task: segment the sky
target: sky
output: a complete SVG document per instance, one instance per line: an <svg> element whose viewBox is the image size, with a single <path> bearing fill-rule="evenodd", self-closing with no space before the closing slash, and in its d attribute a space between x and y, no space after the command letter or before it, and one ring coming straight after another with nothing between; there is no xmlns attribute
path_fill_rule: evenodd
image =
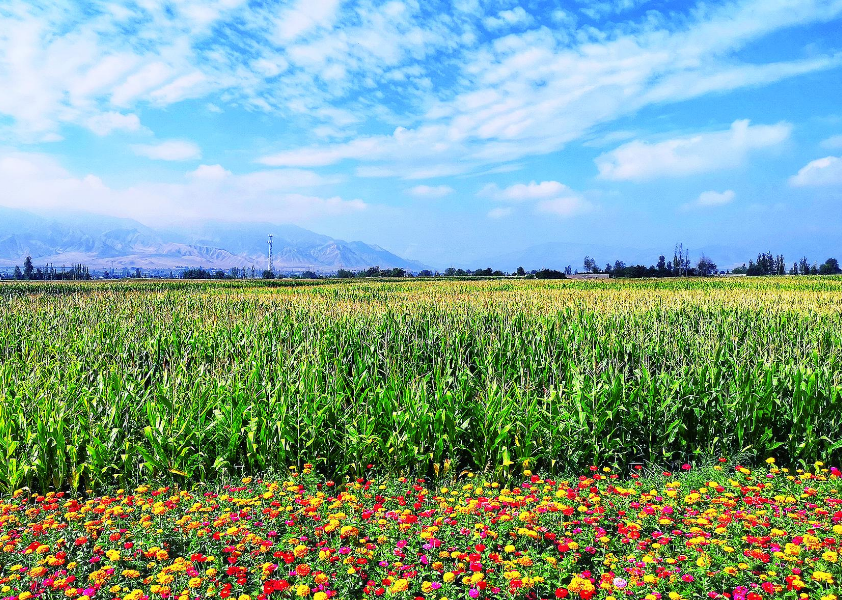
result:
<svg viewBox="0 0 842 600"><path fill-rule="evenodd" d="M671 250L677 241L691 248L740 245L756 252L842 252L842 0L755 0L688 2L657 0L302 0L251 2L244 0L37 1L3 0L0 9L0 205L49 214L76 210L132 218L151 226L170 226L211 220L292 223L339 238L378 244L403 256L435 265L480 260L549 241Z"/></svg>

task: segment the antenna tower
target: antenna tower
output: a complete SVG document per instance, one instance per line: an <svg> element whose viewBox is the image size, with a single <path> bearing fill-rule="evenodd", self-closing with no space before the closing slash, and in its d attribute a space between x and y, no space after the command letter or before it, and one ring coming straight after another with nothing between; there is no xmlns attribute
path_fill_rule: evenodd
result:
<svg viewBox="0 0 842 600"><path fill-rule="evenodd" d="M268 240L269 249L268 264L268 270L273 273L273 235L269 233Z"/></svg>

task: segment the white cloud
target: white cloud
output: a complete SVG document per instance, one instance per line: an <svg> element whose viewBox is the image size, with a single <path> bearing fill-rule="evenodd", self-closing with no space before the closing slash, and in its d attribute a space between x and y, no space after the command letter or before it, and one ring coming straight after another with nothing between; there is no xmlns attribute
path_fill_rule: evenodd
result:
<svg viewBox="0 0 842 600"><path fill-rule="evenodd" d="M750 125L748 120L735 121L728 130L710 132L676 138L654 143L643 142L638 140L623 145L594 159L601 178L611 180L642 181L665 177L677 177L733 168L741 165L752 151L776 146L788 138L793 127L785 122L774 125Z"/></svg>
<svg viewBox="0 0 842 600"><path fill-rule="evenodd" d="M490 210L487 214L488 218L495 219L500 219L508 216L512 214L513 210L511 207L498 207Z"/></svg>
<svg viewBox="0 0 842 600"><path fill-rule="evenodd" d="M338 9L340 5L340 0L297 0L292 7L282 13L276 20L276 37L281 42L290 42L319 27L330 27L336 18Z"/></svg>
<svg viewBox="0 0 842 600"><path fill-rule="evenodd" d="M197 180L218 182L232 176L232 172L217 164L213 165L201 165L194 171L187 173L187 177Z"/></svg>
<svg viewBox="0 0 842 600"><path fill-rule="evenodd" d="M697 200L697 204L700 206L718 206L727 204L733 201L736 195L733 190L727 190L723 192L709 191L701 193Z"/></svg>
<svg viewBox="0 0 842 600"><path fill-rule="evenodd" d="M36 153L9 152L0 155L0 179L4 184L4 193L0 199L0 206L30 210L46 210L65 209L132 218L149 223L171 223L183 220L210 219L241 221L256 219L270 219L277 222L297 222L329 216L345 215L368 209L366 203L358 199L347 200L337 196L316 194L311 184L322 181L317 174L298 172L256 172L237 176L219 165L203 165L186 175L183 183L166 184L145 182L121 189L109 187L97 176L90 174L80 177L74 176L51 157Z"/></svg>
<svg viewBox="0 0 842 600"><path fill-rule="evenodd" d="M819 145L824 149L833 150L838 149L842 149L842 134L832 136L822 141Z"/></svg>
<svg viewBox="0 0 842 600"><path fill-rule="evenodd" d="M513 9L500 11L496 17L491 16L484 18L483 23L487 29L495 30L505 28L509 28L519 26L526 26L534 23L534 18L521 7L518 6Z"/></svg>
<svg viewBox="0 0 842 600"><path fill-rule="evenodd" d="M703 208L721 206L731 203L735 199L736 195L733 190L726 190L722 192L710 191L702 192L696 200L680 207L684 210L689 210L695 208Z"/></svg>
<svg viewBox="0 0 842 600"><path fill-rule="evenodd" d="M537 206L537 212L552 214L562 217L570 217L593 210L593 206L579 195L573 194L569 195L539 202Z"/></svg>
<svg viewBox="0 0 842 600"><path fill-rule="evenodd" d="M107 112L88 118L86 122L87 127L97 135L102 136L108 135L114 131L125 131L134 132L140 130L141 126L139 118L134 114L123 114L116 112Z"/></svg>
<svg viewBox="0 0 842 600"><path fill-rule="evenodd" d="M556 181L546 181L539 183L533 181L528 184L519 183L502 189L495 184L487 184L476 195L498 201L512 203L518 203L533 202L536 211L540 213L552 214L563 217L569 217L591 211L593 206L579 194L575 192L565 185ZM492 213L503 215L511 212L511 207L505 207L500 210L492 209Z"/></svg>
<svg viewBox="0 0 842 600"><path fill-rule="evenodd" d="M196 159L201 157L201 150L198 145L192 142L183 140L170 140L155 144L136 144L131 146L132 150L137 154L155 160L176 161L191 160Z"/></svg>
<svg viewBox="0 0 842 600"><path fill-rule="evenodd" d="M799 170L797 174L789 178L789 184L796 187L815 186L831 186L842 185L842 157L828 156L823 158L812 161Z"/></svg>
<svg viewBox="0 0 842 600"><path fill-rule="evenodd" d="M556 181L545 181L538 184L534 181L527 184L519 183L503 189L501 189L495 184L488 184L481 189L478 195L500 201L520 202L528 200L549 199L555 198L572 193L570 189L565 185Z"/></svg>
<svg viewBox="0 0 842 600"><path fill-rule="evenodd" d="M419 185L408 190L409 194L416 197L427 198L441 198L451 194L454 192L453 188L446 185L435 186Z"/></svg>
<svg viewBox="0 0 842 600"><path fill-rule="evenodd" d="M290 137L279 141L287 151L265 158L271 166L301 167L322 166L346 160L362 163L360 172L412 179L431 173L469 173L555 151L643 108L769 83L807 73L826 71L842 64L842 53L784 58L779 62L743 62L739 50L779 30L837 19L842 11L840 0L739 0L678 7L668 16L653 10L644 18L622 16L599 24L576 25L575 7L548 13L553 26L542 26L518 3L494 3L459 0L452 10L439 10L417 1L290 0L279 7L234 0L116 3L88 11L71 2L46 7L24 0L9 0L0 14L0 113L14 122L1 128L22 139L43 139L67 124L82 125L99 114L137 112L145 105L154 109L198 97L211 108L232 106L279 116L294 124ZM355 128L371 121L404 127L403 142L398 135L359 136ZM288 140L303 132L317 131L336 142L318 147L291 148ZM622 14L644 0L589 3L599 14Z"/></svg>

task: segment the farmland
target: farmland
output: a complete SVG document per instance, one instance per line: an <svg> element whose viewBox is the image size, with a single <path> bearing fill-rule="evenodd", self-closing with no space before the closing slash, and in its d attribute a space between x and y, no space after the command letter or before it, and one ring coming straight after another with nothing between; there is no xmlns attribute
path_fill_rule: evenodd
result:
<svg viewBox="0 0 842 600"><path fill-rule="evenodd" d="M842 278L784 278L581 282L491 281L371 281L304 285L300 282L157 282L18 284L0 286L0 487L5 494L24 486L39 491L97 489L155 481L181 485L277 472L309 463L325 477L361 476L369 464L392 476L443 477L468 469L507 481L528 469L550 474L581 472L593 464L625 470L634 465L709 464L721 456L750 463L773 457L781 464L803 467L817 460L840 464L842 444Z"/></svg>

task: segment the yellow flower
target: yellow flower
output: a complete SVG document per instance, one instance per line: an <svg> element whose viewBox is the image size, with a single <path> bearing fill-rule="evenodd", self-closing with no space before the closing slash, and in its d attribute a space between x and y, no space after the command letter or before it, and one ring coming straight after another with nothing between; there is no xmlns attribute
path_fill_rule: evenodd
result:
<svg viewBox="0 0 842 600"><path fill-rule="evenodd" d="M392 585L389 590L392 594L403 592L408 589L408 581L405 579L397 579Z"/></svg>
<svg viewBox="0 0 842 600"><path fill-rule="evenodd" d="M302 584L297 586L296 587L296 595L300 597L304 597L308 596L310 592L310 588L306 585Z"/></svg>
<svg viewBox="0 0 842 600"><path fill-rule="evenodd" d="M327 594L324 592L320 591L313 595L313 600L327 600Z"/></svg>
<svg viewBox="0 0 842 600"><path fill-rule="evenodd" d="M813 579L820 582L831 584L834 582L833 577L830 573L825 572L821 571L814 571L812 575Z"/></svg>

